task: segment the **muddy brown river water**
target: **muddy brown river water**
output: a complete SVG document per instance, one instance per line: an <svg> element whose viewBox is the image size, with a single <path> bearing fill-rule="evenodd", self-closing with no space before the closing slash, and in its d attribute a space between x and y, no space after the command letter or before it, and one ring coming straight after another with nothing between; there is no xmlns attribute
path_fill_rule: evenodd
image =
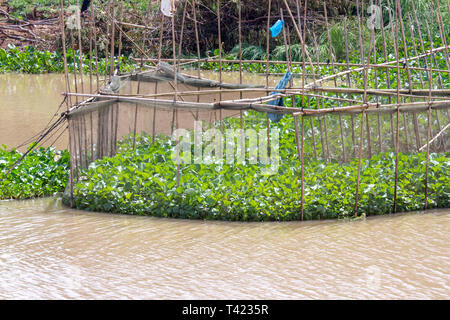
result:
<svg viewBox="0 0 450 320"><path fill-rule="evenodd" d="M437 298L448 299L450 293L449 254L448 238L450 223L450 211L441 210L403 215L378 217L354 222L231 223L176 220L82 212L63 208L58 199L38 199L40 200L0 202L0 298L50 298L201 299L260 299L337 298L374 299Z"/></svg>
<svg viewBox="0 0 450 320"><path fill-rule="evenodd" d="M377 217L354 222L330 221L275 223L233 223L175 220L84 212L64 208L57 197L23 201L0 201L0 299L26 298L39 299L92 298L143 299L336 299L414 299L448 299L450 295L450 252L449 247L450 209ZM12 146L17 145L41 129L48 121L61 100L60 94L64 89L62 75L0 75L0 142ZM62 138L58 147L65 147L68 143Z"/></svg>

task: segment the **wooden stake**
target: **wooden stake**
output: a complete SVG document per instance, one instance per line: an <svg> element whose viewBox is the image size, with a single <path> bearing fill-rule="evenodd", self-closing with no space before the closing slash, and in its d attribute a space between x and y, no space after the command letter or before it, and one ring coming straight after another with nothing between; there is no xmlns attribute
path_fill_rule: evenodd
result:
<svg viewBox="0 0 450 320"><path fill-rule="evenodd" d="M399 112L400 108L400 99L399 92L401 84L400 79L399 53L398 52L398 24L399 4L400 6L399 0L395 0L396 10L396 18L395 29L396 31L395 36L395 40L396 40L394 45L396 57L397 71L397 102L396 125L396 133L395 152L396 158L395 165L394 200L393 213L397 213L397 200L398 174L399 152L399 120L400 116Z"/></svg>
<svg viewBox="0 0 450 320"><path fill-rule="evenodd" d="M360 174L361 170L362 152L363 130L364 132L364 120L365 112L364 109L361 115L360 130L359 150L358 161L357 180L355 198L354 216L357 217L359 197Z"/></svg>
<svg viewBox="0 0 450 320"><path fill-rule="evenodd" d="M114 70L115 50L114 52L115 42L115 0L111 0L111 8L110 6L111 12L111 32L110 61L110 76L109 74L110 79L113 74Z"/></svg>
<svg viewBox="0 0 450 320"><path fill-rule="evenodd" d="M63 0L60 0L60 21L61 35L63 51L64 65L65 82L67 92L70 92L70 82L68 74L67 56L66 49L66 40L65 36L64 19L64 9ZM69 105L73 105L72 104L70 96L67 100L66 98L66 103L67 109L69 109ZM69 127L69 131L70 133L70 129Z"/></svg>

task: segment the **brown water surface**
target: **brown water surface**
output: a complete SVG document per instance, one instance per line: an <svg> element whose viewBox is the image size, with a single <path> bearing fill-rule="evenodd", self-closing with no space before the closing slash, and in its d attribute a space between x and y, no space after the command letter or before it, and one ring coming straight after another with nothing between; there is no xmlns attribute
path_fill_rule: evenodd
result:
<svg viewBox="0 0 450 320"><path fill-rule="evenodd" d="M372 299L391 298L448 299L450 292L450 255L448 241L450 222L449 209L403 215L378 217L354 222L329 221L298 223L234 223L176 220L82 212L63 208L58 199L40 199L28 201L0 201L0 298L51 298L200 299L298 299L337 298Z"/></svg>
<svg viewBox="0 0 450 320"><path fill-rule="evenodd" d="M372 299L391 298L448 299L450 294L450 255L449 244L450 213L449 209L403 215L386 216L353 222L332 221L297 223L232 223L174 220L80 212L63 207L57 198L23 201L0 201L0 299L24 298L41 299L81 298L212 299L298 299L337 298ZM10 146L16 146L41 130L57 110L64 87L62 75L30 75L8 74L0 76L0 142ZM63 136L56 146L60 148L67 148L67 137ZM257 83L265 77L253 78Z"/></svg>
<svg viewBox="0 0 450 320"><path fill-rule="evenodd" d="M46 74L36 75L12 73L8 74L0 74L0 145L5 144L9 148L18 146L37 134L46 126L55 114L57 116L68 107L64 104L58 109L63 99L62 93L66 91L64 78L64 74ZM247 73L243 73L243 83L262 85L266 84L265 76ZM233 72L223 72L222 81L229 83L239 83L239 73ZM54 146L59 149L68 149L68 136L66 131L56 142ZM218 81L219 73L211 71L202 71L200 77ZM154 84L143 83L139 92L146 94L154 93ZM160 132L170 132L170 120L165 121L159 121ZM45 146L51 145L61 132L60 130L42 144ZM167 84L161 83L158 92L173 92ZM238 99L239 95L227 93L222 95L222 99ZM275 86L281 77L270 77L269 86ZM70 85L73 92L75 87L74 75L70 75ZM201 102L211 102L215 100L210 97L202 96ZM84 76L85 93L89 87L88 77ZM134 83L129 93L136 93L138 84ZM185 73L197 76L197 71L186 70ZM185 86L180 84L179 91L188 90ZM80 80L78 76L78 92L81 88ZM32 141L19 149L23 151ZM294 85L299 86L300 80L296 79ZM196 101L192 96L185 101ZM237 112L228 112L228 115L233 115ZM265 95L263 93L259 93L255 96ZM245 98L252 96L246 93ZM94 82L93 89L97 88Z"/></svg>
<svg viewBox="0 0 450 320"><path fill-rule="evenodd" d="M61 93L65 91L64 75L60 74L46 74L40 75L18 74L13 73L9 74L0 74L0 144L5 144L9 148L18 146L41 131L52 118L57 111L59 106L63 100ZM68 142L68 137L65 133L54 145L58 148L63 149L67 148ZM47 146L51 143L58 137L58 133L44 145ZM64 104L59 112L65 111L66 107Z"/></svg>

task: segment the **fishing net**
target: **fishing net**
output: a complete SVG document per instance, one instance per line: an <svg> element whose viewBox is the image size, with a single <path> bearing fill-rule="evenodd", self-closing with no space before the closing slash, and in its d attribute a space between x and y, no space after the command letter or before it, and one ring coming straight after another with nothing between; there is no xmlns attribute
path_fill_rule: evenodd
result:
<svg viewBox="0 0 450 320"><path fill-rule="evenodd" d="M427 187L427 200L431 206L441 206L448 202L445 184L449 176L442 167L448 166L447 152L450 147L448 138L449 104L438 99L431 101L425 96L390 96L370 95L366 104L356 106L351 102L361 100L363 93L316 92L312 91L279 94L285 106L274 106L266 103L275 99L268 90L254 85L229 84L178 74L176 84L165 64L164 70L122 76L119 92L104 94L78 104L68 112L73 183L66 189L66 198L73 192L73 186L84 179L89 165L99 159L114 157L124 151L154 144L156 140L166 140L179 155L176 161L172 158L162 160L161 165L169 163L177 172L176 181L181 193L185 192L183 174L191 164L200 159L200 164L256 165L265 168L272 166L270 182L290 176L291 187L297 190L297 198L292 205L299 215L290 215L289 219L306 217L313 219L347 216L355 212L373 214L392 212L394 206L405 211L422 208ZM268 113L280 114L282 121L274 122L269 120ZM226 179L219 170L214 179ZM284 202L281 188L277 198ZM317 108L326 101L328 108ZM200 146L194 145L199 136Z"/></svg>
<svg viewBox="0 0 450 320"><path fill-rule="evenodd" d="M357 8L356 17L337 18L329 25L324 1L325 22L322 35L316 36L297 7L297 16L285 1L279 13L284 22L277 38L271 38L269 32L276 19L269 10L266 50L257 47L258 56L244 57L242 38L242 22L239 9L239 52L224 56L221 38L220 9L218 5L218 51L210 50L206 57L201 57L195 7L184 6L181 32L178 44L175 35L176 19L172 20L172 53L167 57L162 51L163 25L160 32L158 59L151 58L134 42L142 56L133 60L140 63L140 70L124 75L110 75L108 83L93 94L67 93L71 107L65 115L69 122L71 161L71 172L66 203L81 209L187 218L239 220L285 220L330 218L380 214L450 206L449 147L449 63L446 26L442 21L441 11L430 8L432 24L426 25L413 6L408 26L404 22L406 16L398 2L385 15L391 23L375 26L363 17L366 7ZM196 35L197 57L181 59L183 26L192 22ZM243 68L260 75L253 83L243 81ZM234 80L224 80L224 69L237 71ZM204 69L218 70L215 80L202 74ZM126 36L125 23L117 26L120 36ZM190 11L194 19L184 19ZM78 103L79 97L90 98ZM111 56L116 48L111 46Z"/></svg>

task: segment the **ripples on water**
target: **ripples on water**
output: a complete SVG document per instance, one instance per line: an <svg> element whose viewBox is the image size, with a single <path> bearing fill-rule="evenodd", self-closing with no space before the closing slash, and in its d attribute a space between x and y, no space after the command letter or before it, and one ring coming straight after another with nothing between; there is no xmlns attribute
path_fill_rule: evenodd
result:
<svg viewBox="0 0 450 320"><path fill-rule="evenodd" d="M198 299L238 299L365 298L372 299L439 298L448 299L450 292L450 277L448 236L450 223L449 209L415 214L370 218L364 221L348 222L329 221L297 223L233 223L175 220L81 212L64 208L57 199L40 199L27 201L0 201L0 298L51 298Z"/></svg>

